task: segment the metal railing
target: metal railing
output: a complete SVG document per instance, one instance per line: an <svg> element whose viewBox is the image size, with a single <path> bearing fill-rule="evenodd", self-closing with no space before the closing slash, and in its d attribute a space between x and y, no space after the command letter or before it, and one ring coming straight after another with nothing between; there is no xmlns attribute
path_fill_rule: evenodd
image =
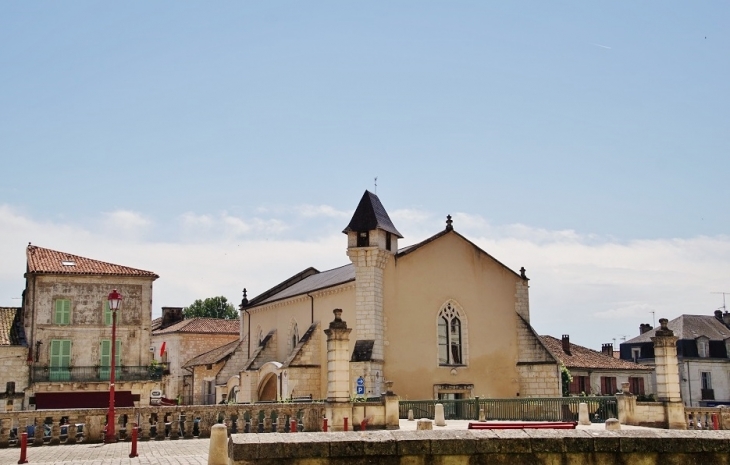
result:
<svg viewBox="0 0 730 465"><path fill-rule="evenodd" d="M33 382L98 382L109 381L110 377L110 367L88 366L76 366L74 367L32 367L32 376ZM117 366L115 372L115 381L138 381L161 380L163 370L162 366L151 367L149 366Z"/></svg>
<svg viewBox="0 0 730 465"><path fill-rule="evenodd" d="M578 411L580 403L587 403L591 421L595 423L603 423L609 418L618 418L618 411L616 398L611 396L591 396L587 397L531 398L496 399L481 398L454 400L425 400L417 401L401 400L399 404L399 418L407 418L409 409L413 411L414 418L427 418L434 419L435 413L435 406L438 402L444 406L445 419L478 420L480 408L484 410L485 420L516 421L578 421Z"/></svg>

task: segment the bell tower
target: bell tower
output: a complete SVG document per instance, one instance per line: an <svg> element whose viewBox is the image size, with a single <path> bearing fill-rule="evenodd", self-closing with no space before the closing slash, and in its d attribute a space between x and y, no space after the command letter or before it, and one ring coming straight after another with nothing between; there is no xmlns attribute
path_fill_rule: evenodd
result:
<svg viewBox="0 0 730 465"><path fill-rule="evenodd" d="M355 310L355 332L357 339L351 362L365 362L364 366L357 368L359 375L372 379L372 383L366 383L373 388L371 392L379 393L379 387L372 384L382 382L382 369L384 354L383 272L388 261L397 251L397 240L403 236L396 229L379 199L373 192L365 191L356 209L350 222L343 232L348 235L348 244L347 253L355 268L356 297Z"/></svg>

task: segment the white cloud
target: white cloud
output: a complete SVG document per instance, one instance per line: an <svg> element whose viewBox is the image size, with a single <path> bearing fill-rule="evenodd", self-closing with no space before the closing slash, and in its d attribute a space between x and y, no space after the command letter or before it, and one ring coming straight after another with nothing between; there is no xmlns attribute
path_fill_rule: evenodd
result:
<svg viewBox="0 0 730 465"><path fill-rule="evenodd" d="M118 236L138 236L147 231L152 224L152 222L139 213L127 210L117 210L112 212L106 212L102 214L102 226L106 231L106 233Z"/></svg>
<svg viewBox="0 0 730 465"><path fill-rule="evenodd" d="M346 218L353 213L351 212L340 211L328 205L309 205L305 204L295 208L302 217L309 218L319 217L340 218Z"/></svg>
<svg viewBox="0 0 730 465"><path fill-rule="evenodd" d="M712 292L728 290L730 274L730 236L627 241L622 243L608 237L582 235L572 231L550 231L522 225L495 226L477 215L455 213L454 228L514 271L525 265L529 277L532 323L540 334L570 334L573 342L595 348L623 335L638 336L638 325L663 317L673 318L683 313L709 314L722 304L722 297ZM254 296L309 266L322 270L349 263L345 253L345 238L340 232L338 215L333 214L334 222L301 223L295 207L289 210L293 217L272 218L260 212L248 219L223 213L211 214L184 213L178 218L181 229L188 231L178 235L157 234L158 240L149 240L161 225L133 212L122 210L101 216L101 220L89 226L67 222L36 220L25 213L6 205L0 207L0 305L16 305L24 286L25 248L29 240L37 245L156 272L162 277L155 283L154 310L157 315L161 306L184 306L196 299L222 294L234 301L239 301L243 286ZM443 229L445 219L423 210L398 210L391 215L400 231L413 244ZM128 226L130 234L109 235L106 228ZM301 234L323 224L327 227L327 233ZM296 232L295 237L284 237L283 232ZM322 214L326 217L327 208L316 207Z"/></svg>

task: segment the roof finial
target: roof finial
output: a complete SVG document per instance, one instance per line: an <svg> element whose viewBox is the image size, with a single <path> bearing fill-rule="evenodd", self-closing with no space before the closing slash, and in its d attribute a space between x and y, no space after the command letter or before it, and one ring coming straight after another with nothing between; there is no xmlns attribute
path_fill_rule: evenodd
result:
<svg viewBox="0 0 730 465"><path fill-rule="evenodd" d="M449 231L453 230L453 223L451 215L447 215L446 226L446 230Z"/></svg>
<svg viewBox="0 0 730 465"><path fill-rule="evenodd" d="M248 303L247 295L247 291L245 287L243 290L243 298L241 302L241 308L243 308L247 306L249 302Z"/></svg>

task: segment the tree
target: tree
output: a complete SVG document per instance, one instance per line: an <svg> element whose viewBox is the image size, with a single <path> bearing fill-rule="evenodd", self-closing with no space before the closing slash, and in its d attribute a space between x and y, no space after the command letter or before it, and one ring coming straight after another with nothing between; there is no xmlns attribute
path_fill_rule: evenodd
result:
<svg viewBox="0 0 730 465"><path fill-rule="evenodd" d="M189 318L202 317L224 319L238 319L238 313L235 307L227 301L227 297L222 296L207 298L204 300L197 299L189 306L183 309L184 318L189 319Z"/></svg>

